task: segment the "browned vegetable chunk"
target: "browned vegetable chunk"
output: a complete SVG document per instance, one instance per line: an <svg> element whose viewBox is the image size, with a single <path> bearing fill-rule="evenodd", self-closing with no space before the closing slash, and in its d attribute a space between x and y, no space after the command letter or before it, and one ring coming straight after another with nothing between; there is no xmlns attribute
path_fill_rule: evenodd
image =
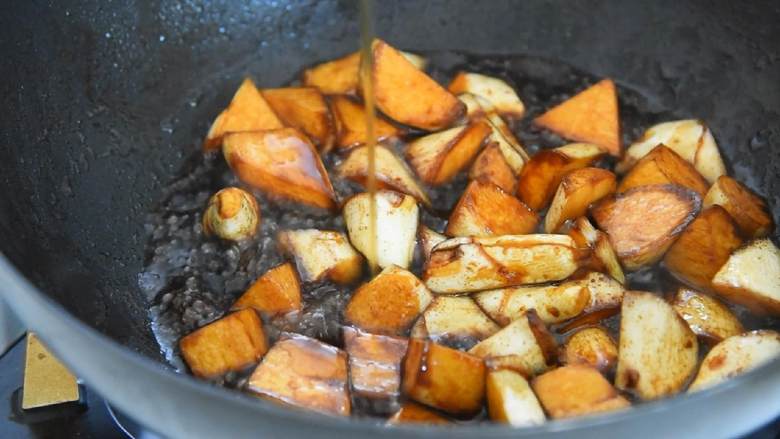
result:
<svg viewBox="0 0 780 439"><path fill-rule="evenodd" d="M520 199L533 210L541 210L547 207L551 201L564 175L573 170L585 167L603 155L604 151L597 146L586 144L570 144L551 150L543 150L538 153L523 166L518 179L517 188L517 194Z"/></svg>
<svg viewBox="0 0 780 439"><path fill-rule="evenodd" d="M195 376L203 378L214 378L231 371L240 371L256 363L268 350L267 344L261 320L254 310L246 309L228 315L201 328L182 338L179 343L183 358Z"/></svg>
<svg viewBox="0 0 780 439"><path fill-rule="evenodd" d="M571 335L565 343L561 357L561 362L568 365L573 364L582 364L596 369L603 373L609 373L615 368L618 358L618 349L611 337L603 328L597 326L582 329Z"/></svg>
<svg viewBox="0 0 780 439"><path fill-rule="evenodd" d="M707 295L685 288L680 288L674 298L673 305L676 312L684 319L695 334L710 344L715 344L726 338L742 333L744 329L737 317L720 301Z"/></svg>
<svg viewBox="0 0 780 439"><path fill-rule="evenodd" d="M546 419L545 415L527 380L522 374L509 370L496 370L488 372L486 383L486 392L489 417L494 421L508 424L515 427L538 425L544 423Z"/></svg>
<svg viewBox="0 0 780 439"><path fill-rule="evenodd" d="M517 198L505 192L497 186L488 182L472 181L463 193L459 201L451 213L445 233L450 236L483 236L516 235L532 233L538 224L539 217Z"/></svg>
<svg viewBox="0 0 780 439"><path fill-rule="evenodd" d="M558 323L580 315L590 302L589 289L579 281L570 281L559 284L523 286L485 291L474 294L474 299L485 312L498 323L505 325L517 318L522 318L526 310L535 309L540 318L546 323Z"/></svg>
<svg viewBox="0 0 780 439"><path fill-rule="evenodd" d="M636 163L628 174L623 178L618 189L619 192L624 192L632 188L646 185L661 184L674 184L688 188L694 191L702 198L705 194L709 186L707 182L692 165L671 149L661 143Z"/></svg>
<svg viewBox="0 0 780 439"><path fill-rule="evenodd" d="M224 138L223 152L226 160L240 180L271 195L289 199L320 208L332 209L336 207L335 194L327 173L316 150L305 135L292 127L275 130L244 132L227 134Z"/></svg>
<svg viewBox="0 0 780 439"><path fill-rule="evenodd" d="M371 73L376 104L381 111L394 120L407 125L426 130L435 130L446 128L464 114L466 106L453 95L416 67L400 52L383 41L376 38L372 44L373 58L373 68Z"/></svg>
<svg viewBox="0 0 780 439"><path fill-rule="evenodd" d="M337 144L339 148L348 148L367 143L368 138L365 109L363 105L345 96L332 96L331 103L338 127ZM400 130L380 117L376 117L374 125L374 132L375 140L379 141L398 136L400 134Z"/></svg>
<svg viewBox="0 0 780 439"><path fill-rule="evenodd" d="M269 270L257 279L233 305L233 309L251 308L270 315L276 315L301 310L301 294L300 281L293 265L288 262L275 267Z"/></svg>
<svg viewBox="0 0 780 439"><path fill-rule="evenodd" d="M489 182L497 186L509 194L514 194L516 189L516 178L514 172L507 162L497 143L491 142L477 157L472 166L469 173L469 179L478 181Z"/></svg>
<svg viewBox="0 0 780 439"><path fill-rule="evenodd" d="M277 244L280 251L293 257L299 274L304 282L320 281L328 279L340 284L349 284L357 280L362 272L363 260L359 253L351 246L346 236L338 232L313 229L303 229L299 230L283 230L277 234Z"/></svg>
<svg viewBox="0 0 780 439"><path fill-rule="evenodd" d="M615 384L620 389L632 391L642 399L651 400L671 396L681 391L695 371L697 366L698 348L697 338L686 323L676 312L672 306L660 297L648 292L627 291L624 296L621 313L619 344L619 356Z"/></svg>
<svg viewBox="0 0 780 439"><path fill-rule="evenodd" d="M246 388L262 397L280 401L284 403L329 414L347 416L351 413L351 404L348 388L347 355L341 350L312 338L294 334L286 334L268 352L263 360L251 375Z"/></svg>
<svg viewBox="0 0 780 439"><path fill-rule="evenodd" d="M713 205L720 205L732 216L744 235L751 238L759 238L767 236L775 229L774 221L765 200L744 185L732 178L724 175L718 178L704 197L704 208Z"/></svg>
<svg viewBox="0 0 780 439"><path fill-rule="evenodd" d="M578 141L594 143L604 148L613 156L620 157L622 152L619 115L616 86L611 79L604 79L554 107L535 119L534 123L567 138Z"/></svg>
<svg viewBox="0 0 780 439"><path fill-rule="evenodd" d="M711 290L711 282L714 276L728 259L732 252L742 245L742 240L735 224L730 215L717 204L706 209L687 227L665 255L664 262L667 269L680 280L694 287L706 290Z"/></svg>
<svg viewBox="0 0 780 439"><path fill-rule="evenodd" d="M546 412L553 418L563 418L579 416L624 409L631 406L630 402L620 395L610 383L595 369L582 365L568 365L548 372L534 379L532 385L535 392Z"/></svg>
<svg viewBox="0 0 780 439"><path fill-rule="evenodd" d="M616 176L611 172L603 169L588 167L572 171L564 176L558 188L545 218L545 232L554 234L566 221L571 220L586 214L588 209L591 204L613 193L616 187Z"/></svg>
<svg viewBox="0 0 780 439"><path fill-rule="evenodd" d="M401 377L400 373L401 363L407 348L407 340L403 338L371 334L349 327L344 327L343 331L345 348L349 356L349 369L351 385L354 393L363 397L385 399L395 397L399 394Z"/></svg>
<svg viewBox="0 0 780 439"><path fill-rule="evenodd" d="M271 108L251 79L246 78L233 97L228 107L220 113L213 123L204 142L203 149L208 152L218 149L222 144L223 136L228 133L235 132L277 129L282 128L283 124Z"/></svg>
<svg viewBox="0 0 780 439"><path fill-rule="evenodd" d="M635 270L643 266L653 264L661 258L677 237L698 214L701 204L700 198L694 191L673 185L653 185L634 188L624 193L615 195L600 202L590 210L599 227L608 234L613 247L624 267L629 270Z"/></svg>
<svg viewBox="0 0 780 439"><path fill-rule="evenodd" d="M304 85L316 87L326 94L353 94L357 91L360 60L360 53L356 52L338 59L320 64L304 71L302 81Z"/></svg>
<svg viewBox="0 0 780 439"><path fill-rule="evenodd" d="M491 131L489 124L483 120L478 120L465 126L453 128L425 136L414 140L408 147L405 154L407 159L418 175L425 182L432 185L441 185L453 179L457 174L471 163Z"/></svg>
<svg viewBox="0 0 780 439"><path fill-rule="evenodd" d="M404 364L402 388L404 394L414 400L454 415L463 416L473 415L481 409L484 398L485 386L485 366L481 358L425 340L410 339Z"/></svg>
<svg viewBox="0 0 780 439"><path fill-rule="evenodd" d="M236 187L229 187L220 190L210 198L202 219L203 232L207 235L215 235L223 239L234 241L240 241L250 238L255 235L260 225L261 219L260 209L254 196L246 191Z"/></svg>
<svg viewBox="0 0 780 439"><path fill-rule="evenodd" d="M496 333L501 328L488 317L470 297L464 296L437 296L424 312L421 319L425 331L426 337L438 343L455 346L462 348L469 348L478 342Z"/></svg>
<svg viewBox="0 0 780 439"><path fill-rule="evenodd" d="M459 95L464 93L468 93L479 96L490 103L491 107L501 115L506 117L519 119L524 115L525 111L524 105L513 88L503 80L485 75L461 71L453 79L448 86L448 90L454 94Z"/></svg>
<svg viewBox="0 0 780 439"><path fill-rule="evenodd" d="M289 88L266 89L261 92L263 96L285 126L297 128L308 136L320 151L329 151L333 145L335 134L335 124L329 106L321 92L315 87L291 87Z"/></svg>
<svg viewBox="0 0 780 439"><path fill-rule="evenodd" d="M751 242L734 252L715 275L712 282L714 290L722 297L731 302L740 304L747 307L759 315L780 315L780 250L770 239L759 239Z"/></svg>
<svg viewBox="0 0 780 439"><path fill-rule="evenodd" d="M425 224L420 224L418 231L418 240L424 260L428 260L433 249L436 245L447 240L447 237L429 228Z"/></svg>
<svg viewBox="0 0 780 439"><path fill-rule="evenodd" d="M401 334L409 328L431 301L433 297L426 287L414 274L395 266L390 266L384 270L371 281L361 286L353 295L344 312L345 320L369 332L383 334Z"/></svg>
<svg viewBox="0 0 780 439"><path fill-rule="evenodd" d="M607 235L594 227L586 217L579 217L572 225L568 233L580 247L589 247L592 251L592 256L591 265L594 270L604 272L622 284L625 284L625 275Z"/></svg>
<svg viewBox="0 0 780 439"><path fill-rule="evenodd" d="M391 418L389 418L387 423L391 425L404 424L410 423L413 424L427 424L446 425L451 423L449 420L429 409L413 402L404 402L399 409Z"/></svg>

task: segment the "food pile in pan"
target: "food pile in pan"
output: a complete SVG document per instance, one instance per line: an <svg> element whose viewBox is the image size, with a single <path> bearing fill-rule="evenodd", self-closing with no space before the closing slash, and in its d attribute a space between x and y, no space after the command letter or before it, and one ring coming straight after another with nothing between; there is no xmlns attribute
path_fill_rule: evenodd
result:
<svg viewBox="0 0 780 439"><path fill-rule="evenodd" d="M376 236L371 236L371 194L364 192L338 200L330 176L365 185L368 171L367 127L358 72L361 56L354 54L305 70L300 87L260 89L246 79L225 110L217 116L203 145L206 153L220 152L243 186L224 188L212 196L202 216L203 230L218 240L249 240L263 225L263 208L251 191L341 216L346 230L286 229L275 234L276 247L289 258L258 277L222 317L181 338L180 351L193 375L209 380L232 372L251 371L243 390L261 398L329 414L348 416L356 400L383 401L393 408L387 423L418 422L448 424L487 412L490 419L516 426L538 425L552 419L629 409L634 403L705 389L763 364L780 354L780 334L771 330L746 331L735 309L748 309L756 315L780 316L780 251L770 238L775 224L765 201L727 173L715 139L704 122L697 120L668 121L648 128L643 136L623 150L616 87L609 78L596 83L535 117L534 124L573 142L529 156L509 128L525 116L525 106L515 90L502 79L465 71L457 74L445 88L425 73L425 59L376 40L372 46L374 62L371 74L379 116L376 121ZM305 285L316 280L351 286L353 291L341 314L342 342L338 347L300 334L284 333L271 345L267 332L269 320L302 310ZM429 191L465 174L470 180L440 231L421 223L422 212L432 209ZM664 295L630 289L626 274L658 266L678 280L679 289ZM341 157L335 169L326 169L322 157L335 154ZM413 269L414 254L423 255L422 270ZM368 266L382 270L371 277ZM389 143L404 144L401 153Z"/></svg>

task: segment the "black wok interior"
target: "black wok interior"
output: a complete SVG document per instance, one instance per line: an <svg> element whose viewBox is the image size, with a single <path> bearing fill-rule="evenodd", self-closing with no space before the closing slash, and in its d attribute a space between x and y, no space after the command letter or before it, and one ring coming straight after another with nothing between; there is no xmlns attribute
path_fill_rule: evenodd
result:
<svg viewBox="0 0 780 439"><path fill-rule="evenodd" d="M4 55L0 93L4 104L0 121L0 249L25 276L83 321L131 349L161 360L159 349L148 326L147 304L137 285L145 244L144 216L189 155L198 148L212 118L228 100L240 78L250 74L260 86L284 85L306 66L357 49L357 1L249 1L177 2L29 1L0 4L0 49ZM377 33L398 47L422 51L445 50L501 54L525 53L559 59L599 76L606 76L647 95L647 107L705 119L713 130L733 175L766 197L780 219L780 33L780 5L775 0L749 2L606 1L409 1L377 2Z"/></svg>

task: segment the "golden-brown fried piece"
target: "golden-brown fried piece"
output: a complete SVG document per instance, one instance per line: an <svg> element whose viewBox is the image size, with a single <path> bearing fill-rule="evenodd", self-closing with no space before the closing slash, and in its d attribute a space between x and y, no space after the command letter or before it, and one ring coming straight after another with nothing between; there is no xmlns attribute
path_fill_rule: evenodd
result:
<svg viewBox="0 0 780 439"><path fill-rule="evenodd" d="M438 130L449 126L464 114L465 108L464 104L422 71L417 68L400 52L383 41L376 38L372 43L373 63L371 74L376 105L385 115L403 124L426 130Z"/></svg>
<svg viewBox="0 0 780 439"><path fill-rule="evenodd" d="M539 216L516 198L490 182L472 181L467 187L450 215L445 233L450 236L485 236L518 235L532 233L535 229L539 221Z"/></svg>
<svg viewBox="0 0 780 439"><path fill-rule="evenodd" d="M516 427L539 425L544 423L546 419L544 412L525 377L521 374L514 371L503 369L505 370L489 370L486 380L486 391L488 410L491 420L507 424Z"/></svg>
<svg viewBox="0 0 780 439"><path fill-rule="evenodd" d="M744 328L736 316L720 301L710 296L685 288L680 288L674 298L673 305L676 312L686 321L693 332L707 343L714 344L727 338L744 332Z"/></svg>
<svg viewBox="0 0 780 439"><path fill-rule="evenodd" d="M479 120L464 126L453 128L418 138L410 143L405 153L407 159L422 181L434 186L443 184L451 180L471 163L491 131L489 124L483 120Z"/></svg>
<svg viewBox="0 0 780 439"><path fill-rule="evenodd" d="M548 414L553 418L566 418L599 413L630 408L630 402L620 395L615 389L596 369L583 365L568 365L553 370L535 378L532 382L533 389Z"/></svg>
<svg viewBox="0 0 780 439"><path fill-rule="evenodd" d="M266 352L268 348L261 320L254 310L246 309L228 315L204 326L182 338L179 344L183 358L195 376L203 378L214 378L231 371L240 371L256 363Z"/></svg>
<svg viewBox="0 0 780 439"><path fill-rule="evenodd" d="M293 265L288 262L270 269L257 279L233 305L232 309L252 308L262 313L270 315L277 315L300 310L302 304L300 281Z"/></svg>
<svg viewBox="0 0 780 439"><path fill-rule="evenodd" d="M349 366L350 380L353 391L357 395L369 398L386 399L395 397L400 393L401 371L401 363L407 348L407 340L403 338L366 333L351 327L343 327L343 334L345 350L349 356Z"/></svg>
<svg viewBox="0 0 780 439"><path fill-rule="evenodd" d="M535 119L534 123L566 138L578 141L593 143L604 148L613 156L620 157L622 153L617 94L615 85L611 79L604 79L554 107Z"/></svg>
<svg viewBox="0 0 780 439"><path fill-rule="evenodd" d="M402 388L404 394L414 400L454 415L463 416L473 415L481 409L484 398L485 386L485 365L481 358L425 340L410 339L404 364Z"/></svg>
<svg viewBox="0 0 780 439"><path fill-rule="evenodd" d="M569 172L562 179L545 218L545 233L555 233L568 220L574 219L587 213L589 206L615 191L616 185L616 177L612 172L599 168L588 167Z"/></svg>
<svg viewBox="0 0 780 439"><path fill-rule="evenodd" d="M629 270L635 270L643 266L653 264L661 258L678 236L699 212L701 204L699 196L693 191L674 185L652 185L638 187L603 200L591 208L591 212L598 226L608 234L613 247L624 267Z"/></svg>
<svg viewBox="0 0 780 439"><path fill-rule="evenodd" d="M575 317L581 314L590 302L590 294L588 288L580 281L569 281L556 285L537 285L516 287L485 291L474 294L474 299L481 308L494 320L500 324L506 325L516 318L522 318L525 311L534 309L544 323L558 323Z"/></svg>
<svg viewBox="0 0 780 439"><path fill-rule="evenodd" d="M262 95L285 126L296 128L306 134L317 147L319 151L326 152L332 148L335 137L335 123L328 104L320 91L313 87L291 87L287 88L267 89L262 91Z"/></svg>
<svg viewBox="0 0 780 439"><path fill-rule="evenodd" d="M568 233L580 247L590 247L592 251L592 268L597 271L605 272L623 285L625 282L625 276L607 235L594 227L586 217L579 217L572 225Z"/></svg>
<svg viewBox="0 0 780 439"><path fill-rule="evenodd" d="M429 228L423 224L418 227L418 239L422 252L423 259L427 261L434 247L440 243L446 241L447 237Z"/></svg>
<svg viewBox="0 0 780 439"><path fill-rule="evenodd" d="M465 93L469 93L479 96L488 101L495 110L502 116L519 119L524 115L525 111L524 105L513 88L503 80L485 75L461 71L453 79L448 86L448 90L452 93L458 95Z"/></svg>
<svg viewBox="0 0 780 439"><path fill-rule="evenodd" d="M207 152L217 150L222 144L223 136L228 133L235 132L278 129L284 126L250 78L246 78L233 97L228 107L220 113L211 126L203 145L203 149Z"/></svg>
<svg viewBox="0 0 780 439"><path fill-rule="evenodd" d="M273 196L281 197L312 206L331 210L336 207L335 194L327 173L316 150L307 137L293 127L284 129L233 133L225 135L223 141L223 153L227 162L240 180Z"/></svg>
<svg viewBox="0 0 780 439"><path fill-rule="evenodd" d="M387 422L388 425L409 424L423 424L446 425L452 423L449 420L429 409L423 406L413 402L404 402L396 413L391 416Z"/></svg>
<svg viewBox="0 0 780 439"><path fill-rule="evenodd" d="M575 364L583 364L596 369L603 373L609 373L615 368L618 358L618 349L615 343L607 332L601 327L596 326L582 329L577 331L568 338L564 345L561 357L561 362L566 365Z"/></svg>
<svg viewBox="0 0 780 439"><path fill-rule="evenodd" d="M359 253L351 246L346 236L338 232L313 229L301 229L299 230L284 230L279 232L277 236L277 245L282 252L293 257L299 274L304 282L310 282L328 279L340 284L350 284L359 278L362 272L363 260Z"/></svg>
<svg viewBox="0 0 780 439"><path fill-rule="evenodd" d="M433 297L426 287L414 274L395 266L390 266L384 270L372 280L358 288L351 298L344 312L344 316L346 321L362 329L373 333L399 335L408 329L422 312L427 308Z"/></svg>
<svg viewBox="0 0 780 439"><path fill-rule="evenodd" d="M656 147L636 163L631 170L623 179L618 188L618 192L624 192L635 187L657 184L674 184L694 190L700 197L704 196L710 186L694 167L671 149L662 144Z"/></svg>
<svg viewBox="0 0 780 439"><path fill-rule="evenodd" d="M717 294L731 302L743 305L760 315L780 315L780 250L770 239L759 239L751 242L734 252L715 275L712 281L712 285Z"/></svg>
<svg viewBox="0 0 780 439"><path fill-rule="evenodd" d="M703 202L704 208L713 205L720 205L732 216L744 235L751 238L761 238L769 235L775 228L774 221L765 200L756 194L744 185L732 178L724 175L717 179L705 196Z"/></svg>
<svg viewBox="0 0 780 439"><path fill-rule="evenodd" d="M651 400L671 396L681 391L695 371L697 365L698 345L696 337L687 324L676 312L672 306L661 298L649 292L627 291L624 296L621 314L619 344L619 357L615 383L618 388L632 391L643 400Z"/></svg>
<svg viewBox="0 0 780 439"><path fill-rule="evenodd" d="M424 328L426 337L438 343L465 348L470 348L478 342L496 333L501 328L490 319L469 296L446 296L442 295L435 298L424 312L420 319ZM419 327L418 331L424 329Z"/></svg>
<svg viewBox="0 0 780 439"><path fill-rule="evenodd" d="M331 96L331 104L338 128L337 139L336 143L339 148L346 149L367 143L367 130L365 109L363 105L346 96ZM398 136L402 131L386 121L381 116L374 119L374 134L376 142Z"/></svg>
<svg viewBox="0 0 780 439"><path fill-rule="evenodd" d="M235 187L229 187L216 192L209 200L208 205L202 217L202 225L205 235L215 235L223 239L234 241L240 241L253 237L256 233L261 221L261 215L259 206L254 196L245 190Z"/></svg>
<svg viewBox="0 0 780 439"><path fill-rule="evenodd" d="M347 354L341 350L312 338L294 334L285 334L268 352L263 360L250 377L247 384L248 390L262 397L280 401L284 403L328 414L348 416L351 410L351 405L348 387L348 377Z"/></svg>
<svg viewBox="0 0 780 439"><path fill-rule="evenodd" d="M533 210L541 210L547 207L551 201L564 175L573 170L585 167L604 155L604 150L595 145L581 144L571 144L551 150L545 150L538 153L526 163L519 175L517 186L517 194L520 199Z"/></svg>
<svg viewBox="0 0 780 439"><path fill-rule="evenodd" d="M306 86L316 87L326 94L353 94L357 91L360 61L360 53L356 52L337 59L320 64L304 71L302 78L302 83Z"/></svg>
<svg viewBox="0 0 780 439"><path fill-rule="evenodd" d="M487 182L494 184L509 194L514 194L516 189L516 177L512 169L507 162L497 143L491 141L477 157L472 166L469 172L469 178L473 180Z"/></svg>
<svg viewBox="0 0 780 439"><path fill-rule="evenodd" d="M743 244L736 225L730 215L721 206L715 205L703 210L701 214L685 229L677 240L669 249L664 258L664 265L677 278L694 287L708 291L712 289L711 284L712 279L734 251Z"/></svg>

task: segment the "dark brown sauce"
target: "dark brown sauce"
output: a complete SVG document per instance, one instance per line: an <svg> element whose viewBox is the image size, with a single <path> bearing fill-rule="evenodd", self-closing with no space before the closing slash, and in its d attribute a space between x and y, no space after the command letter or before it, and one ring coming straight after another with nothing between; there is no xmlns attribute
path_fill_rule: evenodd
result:
<svg viewBox="0 0 780 439"><path fill-rule="evenodd" d="M146 219L148 238L144 271L139 274L139 286L149 299L152 328L168 361L179 371L187 370L179 355L178 340L184 335L224 315L232 304L258 276L285 260L276 247L274 237L280 229L315 228L346 232L342 216L271 198L254 190L263 213L260 231L253 239L237 244L206 237L201 228L201 216L210 195L227 186L242 186L220 156L204 156L198 149L166 189L154 210ZM526 116L511 128L531 156L541 150L569 143L562 138L532 126L531 119L546 109L601 79L561 62L530 56L481 56L452 52L428 53L430 75L445 85L459 69L497 76L505 80L516 89L527 108ZM285 331L313 337L342 348L341 336L342 312L357 285L348 288L327 282L302 284L303 308L300 313L265 320L265 329L272 344ZM669 111L652 111L649 104L653 99L627 87L619 86L621 120L624 145L638 138L646 128L661 121L678 119L682 116ZM436 231L443 231L449 211L455 205L468 182L466 172L462 172L450 184L437 188L427 188L432 202L432 209L421 208L421 222ZM665 270L649 268L627 275L629 288L669 294L679 285ZM339 178L334 171L344 158L335 152L322 157L340 201L364 190L359 184ZM357 416L385 416L397 407L397 401L380 403L363 401L354 403L353 414ZM779 327L776 320L757 317L738 307L732 308L748 330ZM232 373L218 380L220 384L233 388L243 387L250 371L242 374ZM601 322L616 340L620 315L615 315ZM417 249L411 271L420 277L422 270L422 256ZM392 141L384 143L402 157L403 142ZM565 341L567 334L558 334L551 328L558 343ZM361 282L368 280L367 269ZM473 420L484 419L484 413Z"/></svg>

